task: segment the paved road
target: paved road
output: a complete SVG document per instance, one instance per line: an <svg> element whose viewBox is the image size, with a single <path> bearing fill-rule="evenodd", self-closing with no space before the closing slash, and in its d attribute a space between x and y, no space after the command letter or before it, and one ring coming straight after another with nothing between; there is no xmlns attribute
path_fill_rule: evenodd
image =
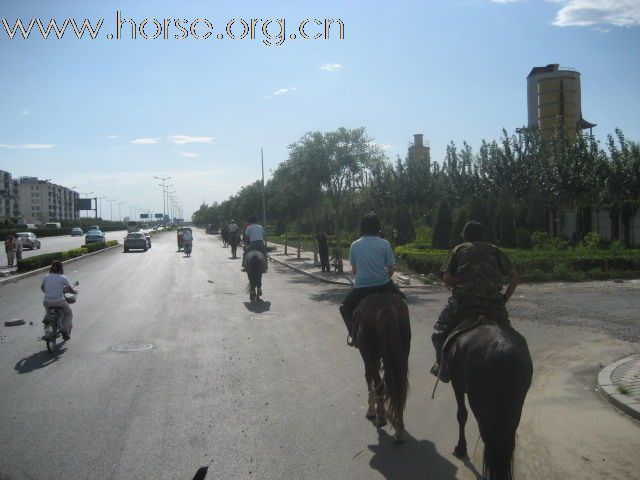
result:
<svg viewBox="0 0 640 480"><path fill-rule="evenodd" d="M27 258L34 255L63 251L81 247L85 244L85 237L73 237L69 235L62 235L64 236L43 237L39 237L41 244L41 248L34 250L23 249L23 258ZM106 238L108 240L118 240L121 242L126 235L126 231L121 231L105 232ZM6 256L2 260L6 265Z"/></svg>
<svg viewBox="0 0 640 480"><path fill-rule="evenodd" d="M428 333L447 296L443 289L408 292L413 333L410 373L411 388L405 419L409 436L405 445L394 444L388 430L377 430L364 418L366 399L362 362L357 351L344 345L344 328L335 307L346 292L342 287L320 284L285 267L272 265L265 279L263 306L251 307L245 290L246 278L216 238L197 232L191 259L176 251L174 234L154 236L154 247L146 253L123 253L119 248L67 265L66 275L81 282L72 339L53 357L39 343L41 310L38 276L0 287L0 321L23 317L28 325L0 329L0 479L189 479L200 465L210 465L209 479L474 479L481 466L481 447L473 450L477 432L473 419L467 424L471 459L465 463L451 456L457 430L452 390L445 384L431 401L433 379L426 371L434 359ZM640 298L638 283L602 284L523 286L511 305L515 325L529 339L536 370L519 432L516 471L519 479L637 479L640 427L605 403L594 390L598 366L638 350ZM114 352L110 347L128 342L153 343L153 349L129 353ZM602 334L602 324L617 326Z"/></svg>

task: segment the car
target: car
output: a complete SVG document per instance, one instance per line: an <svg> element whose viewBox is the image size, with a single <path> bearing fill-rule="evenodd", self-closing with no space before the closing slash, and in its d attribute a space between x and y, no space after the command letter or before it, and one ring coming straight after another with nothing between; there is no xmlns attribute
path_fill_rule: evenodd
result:
<svg viewBox="0 0 640 480"><path fill-rule="evenodd" d="M76 227L71 230L71 236L83 236L84 234L83 230L80 227Z"/></svg>
<svg viewBox="0 0 640 480"><path fill-rule="evenodd" d="M85 238L85 244L96 243L101 242L105 242L105 234L102 232L98 230L91 230L86 233Z"/></svg>
<svg viewBox="0 0 640 480"><path fill-rule="evenodd" d="M101 231L100 227L96 225L89 227L89 231L94 230Z"/></svg>
<svg viewBox="0 0 640 480"><path fill-rule="evenodd" d="M124 241L124 252L128 252L130 250L137 249L147 251L149 247L148 246L147 240L144 234L140 232L135 232L133 233L128 233Z"/></svg>
<svg viewBox="0 0 640 480"><path fill-rule="evenodd" d="M23 248L28 248L32 250L41 248L41 242L34 233L30 232L20 232L15 235L21 239Z"/></svg>
<svg viewBox="0 0 640 480"><path fill-rule="evenodd" d="M149 232L141 229L139 233L142 233L145 237L147 241L149 249L150 247L151 249L151 236Z"/></svg>

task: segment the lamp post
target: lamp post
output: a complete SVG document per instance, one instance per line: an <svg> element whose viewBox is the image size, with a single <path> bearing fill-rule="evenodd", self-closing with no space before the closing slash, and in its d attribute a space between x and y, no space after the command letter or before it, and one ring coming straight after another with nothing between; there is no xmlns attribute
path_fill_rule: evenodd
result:
<svg viewBox="0 0 640 480"><path fill-rule="evenodd" d="M106 199L107 203L108 201L110 205L110 221L113 222L113 209L112 207L113 203L117 201L116 199Z"/></svg>
<svg viewBox="0 0 640 480"><path fill-rule="evenodd" d="M96 220L98 217L102 218L101 215L101 200L107 198L107 196L100 196L102 197L97 197L97 201L100 203L96 206L99 208L100 212L96 211Z"/></svg>
<svg viewBox="0 0 640 480"><path fill-rule="evenodd" d="M163 195L163 226L165 223L166 210L165 207L165 184L166 180L173 178L169 176L167 177L162 177L154 176L155 179L158 179L162 181Z"/></svg>
<svg viewBox="0 0 640 480"><path fill-rule="evenodd" d="M117 203L118 207L118 219L121 223L123 220L123 218L121 212L121 206L124 205L124 202L119 202Z"/></svg>

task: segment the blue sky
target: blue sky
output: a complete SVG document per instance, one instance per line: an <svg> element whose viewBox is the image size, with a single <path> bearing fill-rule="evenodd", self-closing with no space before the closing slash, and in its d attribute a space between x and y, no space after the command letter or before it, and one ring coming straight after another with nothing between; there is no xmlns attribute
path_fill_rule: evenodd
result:
<svg viewBox="0 0 640 480"><path fill-rule="evenodd" d="M582 107L584 118L598 124L595 132L601 140L619 126L631 140L640 139L640 0L454 0L375 2L371 1L194 1L0 1L0 16L12 29L17 17L25 24L39 17L45 26L52 17L60 27L66 18L104 20L97 39L76 39L70 26L61 41L52 37L44 41L35 25L28 39L10 39L0 22L0 168L15 175L39 176L84 192L92 191L130 205L162 211L162 192L153 176L169 176L187 218L202 202L220 201L260 177L260 148L264 147L266 172L287 158L287 146L308 131L365 126L370 136L383 147L391 160L404 155L414 133L423 133L431 145L433 161L441 161L448 141L467 141L476 149L482 139L493 139L526 123L526 77L532 67L555 63L580 70L582 77ZM345 29L342 41L333 30L331 39L288 40L279 46L265 46L259 29L255 39L215 39L233 19L284 19L288 35L295 32L303 19L342 19ZM150 38L156 29L150 19L208 19L213 25L213 35L207 39L174 39L179 30L170 22L169 39L106 39L114 31L117 10L138 24L150 18L145 30ZM208 28L200 22L195 33L202 37ZM306 31L318 32L311 22Z"/></svg>

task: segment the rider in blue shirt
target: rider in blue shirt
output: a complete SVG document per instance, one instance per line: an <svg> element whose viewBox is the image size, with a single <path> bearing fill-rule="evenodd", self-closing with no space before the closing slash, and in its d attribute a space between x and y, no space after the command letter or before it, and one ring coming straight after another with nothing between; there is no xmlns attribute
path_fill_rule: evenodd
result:
<svg viewBox="0 0 640 480"><path fill-rule="evenodd" d="M248 225L245 229L244 234L246 241L247 249L246 247L243 253L242 271L245 271L246 265L246 254L252 250L259 250L264 254L265 260L264 271L266 272L268 267L266 260L268 255L267 254L266 243L264 239L264 230L257 220L257 215L252 215L248 220Z"/></svg>
<svg viewBox="0 0 640 480"><path fill-rule="evenodd" d="M349 258L355 278L354 287L346 296L339 309L348 330L347 343L351 346L356 346L357 328L357 322L354 323L353 312L360 301L372 293L395 293L405 298L403 294L391 279L394 272L395 261L392 249L388 241L379 237L380 221L374 213L369 213L361 220L361 237L352 243L349 254Z"/></svg>

